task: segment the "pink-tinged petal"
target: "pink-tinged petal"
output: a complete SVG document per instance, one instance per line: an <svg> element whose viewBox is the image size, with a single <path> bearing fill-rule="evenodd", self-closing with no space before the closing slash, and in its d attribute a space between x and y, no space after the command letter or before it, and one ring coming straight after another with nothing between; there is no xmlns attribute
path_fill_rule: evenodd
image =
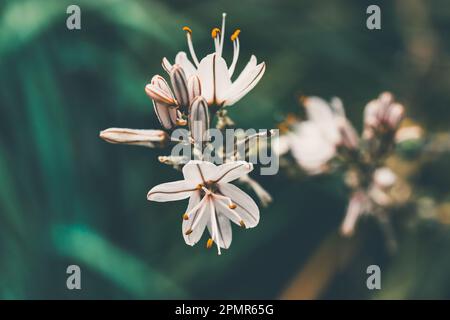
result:
<svg viewBox="0 0 450 320"><path fill-rule="evenodd" d="M336 144L340 142L340 135L337 121L335 120L340 117L336 116L331 108L326 101L318 97L306 97L303 103L305 107L308 119L316 123L322 131L324 136L332 143Z"/></svg>
<svg viewBox="0 0 450 320"><path fill-rule="evenodd" d="M190 133L192 138L195 143L200 143L208 141L208 132L210 124L209 112L209 108L207 103L205 99L201 96L197 96L192 102L189 111L189 125Z"/></svg>
<svg viewBox="0 0 450 320"><path fill-rule="evenodd" d="M256 226L259 222L260 216L259 208L258 207L252 198L243 191L237 187L232 184L228 183L220 183L217 185L220 193L225 196L231 199L231 200L236 206L235 210L242 218L247 228L251 228Z"/></svg>
<svg viewBox="0 0 450 320"><path fill-rule="evenodd" d="M195 245L200 239L206 227L206 225L209 220L209 201L204 201L204 204L199 207L196 211L191 214L189 220L183 220L182 229L183 237L186 243L191 246ZM191 197L188 207L188 211L200 202L200 192L195 192Z"/></svg>
<svg viewBox="0 0 450 320"><path fill-rule="evenodd" d="M203 184L208 181L212 179L217 173L218 167L211 162L196 160L191 160L182 169L185 180L192 181L197 184Z"/></svg>
<svg viewBox="0 0 450 320"><path fill-rule="evenodd" d="M147 199L151 201L163 202L180 200L188 198L196 189L196 184L190 181L182 180L180 181L170 182L161 184L154 187L149 191L147 195Z"/></svg>
<svg viewBox="0 0 450 320"><path fill-rule="evenodd" d="M161 64L164 70L169 74L170 74L170 71L172 67L172 65L168 60L168 59L164 57Z"/></svg>
<svg viewBox="0 0 450 320"><path fill-rule="evenodd" d="M351 236L354 232L355 226L358 219L360 215L364 213L365 204L366 198L362 192L355 192L352 196L349 203L344 220L341 226L341 233L345 236Z"/></svg>
<svg viewBox="0 0 450 320"><path fill-rule="evenodd" d="M170 72L170 78L173 90L179 107L181 111L186 111L189 106L189 102L188 83L185 73L182 67L176 64L172 68Z"/></svg>
<svg viewBox="0 0 450 320"><path fill-rule="evenodd" d="M192 102L196 97L201 95L201 85L200 78L196 75L194 75L190 77L188 81L189 100L192 104Z"/></svg>
<svg viewBox="0 0 450 320"><path fill-rule="evenodd" d="M159 121L164 128L169 130L175 127L177 122L177 111L173 104L169 104L152 99L154 109ZM152 78L151 82L148 86L152 86L148 88L151 92L155 88L160 91L164 93L171 101L175 101L175 97L173 96L172 91L164 78L159 75L157 75ZM147 87L146 88L147 93Z"/></svg>
<svg viewBox="0 0 450 320"><path fill-rule="evenodd" d="M176 102L171 94L171 92L169 93L168 91L164 90L157 86L152 84L147 84L145 87L145 91L146 93L149 97L157 102L163 103L169 105L176 105Z"/></svg>
<svg viewBox="0 0 450 320"><path fill-rule="evenodd" d="M218 171L216 175L212 180L219 183L224 183L232 181L241 177L245 175L253 170L253 165L245 161L237 161L235 162L231 162L223 164L218 167Z"/></svg>
<svg viewBox="0 0 450 320"><path fill-rule="evenodd" d="M238 79L232 84L228 90L225 95L226 100L223 106L229 106L234 104L237 102L256 86L264 74L266 67L265 63L263 62L251 69L244 69Z"/></svg>
<svg viewBox="0 0 450 320"><path fill-rule="evenodd" d="M183 69L188 79L192 76L196 74L197 70L193 64L189 59L184 51L180 51L176 56L175 59L175 63L181 66Z"/></svg>
<svg viewBox="0 0 450 320"><path fill-rule="evenodd" d="M172 108L165 104L153 101L153 104L155 112L160 123L165 129L169 130L174 128L177 124L177 118L178 118L176 109Z"/></svg>
<svg viewBox="0 0 450 320"><path fill-rule="evenodd" d="M315 174L322 173L326 167L327 162L336 155L336 146L323 136L320 128L313 121L304 121L296 126L295 132L289 135L290 147L292 154L302 168L310 174Z"/></svg>
<svg viewBox="0 0 450 320"><path fill-rule="evenodd" d="M198 70L198 75L200 79L202 87L202 95L207 101L209 105L215 104L220 105L222 104L231 85L231 81L229 77L228 69L225 60L215 54L210 54L201 60Z"/></svg>
<svg viewBox="0 0 450 320"><path fill-rule="evenodd" d="M210 105L214 103L214 97L215 93L214 89L213 66L213 61L215 54L210 54L203 58L200 62L198 69L198 75L200 79L202 87L202 95L207 101Z"/></svg>

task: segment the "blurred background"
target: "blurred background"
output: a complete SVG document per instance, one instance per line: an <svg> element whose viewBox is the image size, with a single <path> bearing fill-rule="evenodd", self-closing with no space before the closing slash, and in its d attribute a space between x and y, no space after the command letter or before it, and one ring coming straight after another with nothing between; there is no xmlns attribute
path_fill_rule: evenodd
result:
<svg viewBox="0 0 450 320"><path fill-rule="evenodd" d="M450 5L446 0L348 1L253 0L247 1L207 1L79 0L82 30L69 31L66 27L66 9L74 1L56 0L1 0L0 5L0 299L86 299L242 298L373 299L450 298L450 156L445 150L431 160L416 162L417 154L399 166L413 166L410 176L419 204L400 211L396 231L399 247L395 254L389 254L377 224L368 219L359 224L359 231L353 238L344 240L337 234L348 200L348 193L339 175L294 179L282 172L276 176L254 177L271 192L275 202L262 210L259 227L244 232L234 227L232 247L220 256L213 250L206 250L202 240L195 248L185 245L181 232L181 217L187 202L151 203L146 200L146 192L156 184L179 179L182 174L157 161L157 156L170 151L107 144L98 137L99 131L109 127L160 128L151 104L144 92L144 86L154 74L164 74L159 62L165 56L172 60L179 50L187 50L182 25L192 27L197 54L201 56L212 50L211 27L219 26L222 12L228 12L227 30L242 29L239 70L253 53L268 65L265 76L252 92L228 111L241 128L275 128L290 113L300 113L299 95L341 96L349 116L359 131L362 126L362 112L366 103L388 89L406 106L407 115L422 125L431 137L450 129ZM382 9L382 30L371 31L366 28L366 7L377 3ZM366 267L372 264L380 265L382 274L382 290L369 291L366 286ZM82 291L66 289L66 267L72 264L80 265ZM231 43L226 43L225 56L231 58Z"/></svg>

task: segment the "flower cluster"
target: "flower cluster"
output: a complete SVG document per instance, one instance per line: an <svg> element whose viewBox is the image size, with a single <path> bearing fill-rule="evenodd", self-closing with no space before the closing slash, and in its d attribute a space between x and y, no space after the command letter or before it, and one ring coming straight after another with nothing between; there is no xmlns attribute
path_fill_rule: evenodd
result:
<svg viewBox="0 0 450 320"><path fill-rule="evenodd" d="M398 184L402 183L395 173L386 165L386 160L395 150L395 143L418 133L409 128L407 132L398 129L404 117L405 108L395 101L392 93L384 92L378 98L371 101L365 106L363 130L361 137L346 117L342 101L338 98L333 98L329 103L318 97L308 97L300 99L306 110L307 121L299 121L291 118L282 125L286 133L280 137L279 154L290 153L297 163L307 174L312 175L330 172L340 167L345 169L346 183L352 191L345 218L341 226L341 234L348 236L352 235L359 217L365 214L374 214L381 222L386 222L386 213L389 208L396 205L405 200L405 197L396 197L392 192Z"/></svg>
<svg viewBox="0 0 450 320"><path fill-rule="evenodd" d="M209 249L215 242L219 255L222 248L229 248L232 240L230 220L244 228L252 228L259 223L259 209L255 202L245 193L230 182L238 179L252 188L264 204L271 200L270 195L254 180L247 175L253 168L252 164L242 160L236 153L228 153L222 149L221 157L224 164L217 166L210 159L203 156L202 151L210 142L209 131L213 118L217 116L216 128L222 130L234 123L228 116L225 108L236 103L255 87L265 72L265 63L257 63L256 57L252 55L249 61L240 74L232 81L238 60L240 47L239 36L241 31L237 29L232 33L230 38L233 45L233 57L229 67L222 56L225 39L225 22L226 14L223 15L221 28L213 28L211 33L214 43L214 51L199 60L193 46L192 30L188 27L183 28L186 34L190 57L184 52L178 52L173 65L166 57L162 61L162 66L169 77L169 82L159 75L155 75L145 87L145 92L152 100L155 112L161 125L166 130L141 130L121 128L111 128L100 132L100 137L108 142L152 147L165 146L171 143L187 143L184 141L174 140L169 133L177 128L187 126L189 134L188 144L200 159L194 160L171 156L159 156L160 162L182 169L184 180L160 184L149 191L147 200L163 202L189 198L189 204L186 212L183 216L183 236L187 245L193 245L199 241L206 227L211 235L206 245ZM249 137L236 143L246 143L253 138Z"/></svg>

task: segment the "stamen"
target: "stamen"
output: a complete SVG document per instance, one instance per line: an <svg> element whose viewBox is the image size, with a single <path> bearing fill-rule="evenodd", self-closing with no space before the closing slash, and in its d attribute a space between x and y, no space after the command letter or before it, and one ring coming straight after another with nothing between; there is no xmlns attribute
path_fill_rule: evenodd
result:
<svg viewBox="0 0 450 320"><path fill-rule="evenodd" d="M217 28L213 28L211 32L211 36L214 40L220 33L220 29L216 27Z"/></svg>
<svg viewBox="0 0 450 320"><path fill-rule="evenodd" d="M190 216L195 212L203 205L206 200L205 197L200 201L196 204L196 205L183 215L183 217L185 220L188 220L189 216ZM191 229L193 229L193 225L192 224ZM196 221L194 221L193 223L194 225ZM187 219L186 218L187 216Z"/></svg>
<svg viewBox="0 0 450 320"><path fill-rule="evenodd" d="M206 208L206 204L201 206L200 211L197 215L195 221L194 220L191 226L192 231L194 229L195 229L199 222L202 218L202 214L203 215ZM207 196L205 196L199 204L207 201L209 197Z"/></svg>
<svg viewBox="0 0 450 320"><path fill-rule="evenodd" d="M218 233L218 228L215 210L213 201L211 201L210 206L211 210L211 214L212 232L212 238L215 239L216 239L216 244L218 249L218 253L219 255L221 254L221 250L219 242Z"/></svg>
<svg viewBox="0 0 450 320"><path fill-rule="evenodd" d="M193 229L190 229L186 231L185 234L186 235L190 235L193 231Z"/></svg>
<svg viewBox="0 0 450 320"><path fill-rule="evenodd" d="M231 209L236 209L237 205L233 203L232 203L227 206Z"/></svg>
<svg viewBox="0 0 450 320"><path fill-rule="evenodd" d="M239 54L240 43L239 42L239 38L236 36L235 40L233 40L233 36L236 34L236 30L234 34L233 32L232 38L231 36L233 43L233 59L229 69L229 74L230 78L231 78L235 70L236 65L238 60Z"/></svg>
<svg viewBox="0 0 450 320"><path fill-rule="evenodd" d="M235 41L238 37L241 31L240 29L236 29L233 33L230 38L231 38L231 41Z"/></svg>
<svg viewBox="0 0 450 320"><path fill-rule="evenodd" d="M187 120L178 118L176 121L176 125L181 126L186 126L187 124Z"/></svg>
<svg viewBox="0 0 450 320"><path fill-rule="evenodd" d="M199 66L199 61L195 53L195 52L192 41L192 30L188 27L186 26L182 28L184 29L182 30L186 31L187 41L189 49L192 59L197 67Z"/></svg>
<svg viewBox="0 0 450 320"><path fill-rule="evenodd" d="M218 55L221 56L222 56L223 48L224 39L225 29L225 25L226 13L223 13L222 16L222 21L221 36L219 50Z"/></svg>
<svg viewBox="0 0 450 320"><path fill-rule="evenodd" d="M209 238L207 241L206 248L210 249L212 246L214 242L213 239Z"/></svg>
<svg viewBox="0 0 450 320"><path fill-rule="evenodd" d="M229 207L235 205L230 198L219 194L213 194L213 196L217 198L228 202L228 205Z"/></svg>
<svg viewBox="0 0 450 320"><path fill-rule="evenodd" d="M217 205L218 204L221 206L231 214L236 217L236 220L239 221L240 226L246 228L245 224L242 218L236 211L232 209L228 206L227 206L223 203L219 201L217 201Z"/></svg>
<svg viewBox="0 0 450 320"><path fill-rule="evenodd" d="M196 186L196 190L201 190L203 188L203 184L199 184Z"/></svg>

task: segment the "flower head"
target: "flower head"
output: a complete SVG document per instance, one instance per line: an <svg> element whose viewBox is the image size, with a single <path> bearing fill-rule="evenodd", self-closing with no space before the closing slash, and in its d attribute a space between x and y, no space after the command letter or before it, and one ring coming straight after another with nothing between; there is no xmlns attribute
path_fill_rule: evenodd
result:
<svg viewBox="0 0 450 320"><path fill-rule="evenodd" d="M228 249L232 239L231 221L244 228L253 228L259 223L259 210L255 202L243 191L229 182L238 179L253 170L252 164L244 161L231 162L218 166L206 161L191 160L183 168L184 180L160 184L149 191L147 196L148 200L162 202L180 200L189 198L188 208L183 215L182 229L185 242L192 246L199 241L206 227L211 236L207 243L207 247L211 247L214 242L220 255L222 248Z"/></svg>
<svg viewBox="0 0 450 320"><path fill-rule="evenodd" d="M239 37L241 30L238 29L233 32L230 38L233 44L233 56L231 64L228 66L222 55L225 38L225 23L226 15L224 12L223 16L221 29L217 28L213 28L211 33L214 43L214 52L199 60L194 49L192 38L192 30L188 27L182 28L186 33L187 41L192 61L187 56L186 52L179 52L175 58L175 64L173 65L165 58L163 58L162 66L170 75L174 67L178 66L183 69L187 79L189 79L194 76L198 76L201 84L201 94L210 106L223 107L233 105L254 88L262 77L265 71L265 62L257 64L256 56L252 55L246 66L237 78L233 82L231 79L233 75L238 61L240 44Z"/></svg>
<svg viewBox="0 0 450 320"><path fill-rule="evenodd" d="M294 157L302 168L311 174L315 174L323 172L326 168L326 163L336 155L338 147L344 147L348 149L355 149L358 145L359 139L354 128L347 119L340 99L335 98L329 103L318 97L307 97L302 100L305 107L308 120L295 124L293 132L289 134L290 148Z"/></svg>
<svg viewBox="0 0 450 320"><path fill-rule="evenodd" d="M369 102L366 106L364 112L364 130L363 137L366 139L371 139L377 134L382 134L395 131L399 125L404 116L404 106L394 101L394 97L390 92L385 92L380 94L378 98Z"/></svg>

